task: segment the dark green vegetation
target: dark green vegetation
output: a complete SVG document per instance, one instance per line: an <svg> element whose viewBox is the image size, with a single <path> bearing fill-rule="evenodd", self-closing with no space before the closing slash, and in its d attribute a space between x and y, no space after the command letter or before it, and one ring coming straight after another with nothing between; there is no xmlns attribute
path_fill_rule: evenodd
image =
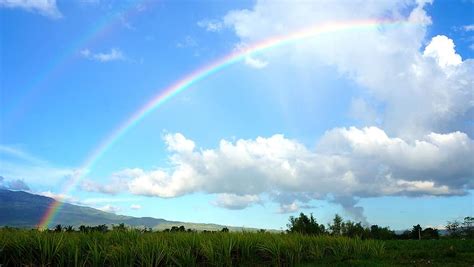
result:
<svg viewBox="0 0 474 267"><path fill-rule="evenodd" d="M0 263L6 266L166 266L224 266L237 265L244 266L285 265L292 266L296 265L307 266L320 265L331 266L336 265L343 266L352 265L363 266L424 265L447 266L471 266L474 261L474 240L447 239L437 240L392 240L386 241L319 235L261 233L193 232L147 232L117 228L107 232L64 232L4 229L0 230Z"/></svg>
<svg viewBox="0 0 474 267"><path fill-rule="evenodd" d="M363 226L361 222L355 222L348 220L344 221L342 217L336 214L332 222L326 228L324 224L319 224L311 213L309 217L302 213L297 217L290 216L289 220L287 233L295 233L317 235L325 235L355 237L363 239L378 239L383 240L400 239L404 240L411 239L417 240L438 239L441 237L438 229L430 228L423 229L419 224L414 226L411 230L404 231L400 235L386 227L381 227L377 225ZM443 231L445 235L454 238L465 238L474 239L474 217L465 217L462 222L456 221L447 223L446 227L448 231Z"/></svg>
<svg viewBox="0 0 474 267"><path fill-rule="evenodd" d="M96 209L65 203L58 213L55 217L51 225L71 225L77 228L81 225L99 225L104 224L108 225L124 223L129 226L152 228L156 230L160 230L177 226L184 225L185 227L200 230L219 230L225 227L221 225L198 223L189 223L170 221L148 217L144 217L140 218L128 216L118 215L101 211ZM0 188L0 226L6 226L26 228L35 228L41 218L45 213L50 205L54 202L54 199L21 191L13 191ZM242 230L242 227L228 227L232 230Z"/></svg>

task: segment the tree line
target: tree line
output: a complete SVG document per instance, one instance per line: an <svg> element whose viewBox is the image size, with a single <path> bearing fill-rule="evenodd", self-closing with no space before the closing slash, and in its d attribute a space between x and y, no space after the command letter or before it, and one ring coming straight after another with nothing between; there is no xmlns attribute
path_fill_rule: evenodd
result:
<svg viewBox="0 0 474 267"><path fill-rule="evenodd" d="M360 222L355 222L348 220L344 220L340 215L336 214L331 222L327 226L318 223L313 214L307 215L301 212L298 217L290 216L287 233L296 233L312 235L328 235L337 236L356 237L364 239L380 239L384 240L397 239L436 239L440 238L439 230L434 228L429 227L424 229L418 224L413 226L411 230L405 231L399 235L388 227L382 227L377 225L365 226ZM456 221L449 221L446 226L447 236L453 238L465 238L474 239L474 217L467 216L462 222Z"/></svg>
<svg viewBox="0 0 474 267"><path fill-rule="evenodd" d="M407 230L401 233L397 233L388 227L384 227L377 225L363 225L362 222L354 222L350 220L344 220L340 215L336 214L330 223L326 225L318 223L312 213L308 215L300 213L298 217L290 216L285 233L297 233L305 235L318 235L341 236L354 238L387 240L396 239L438 239L442 236L437 228L428 227L423 229L419 224L413 226L411 230ZM145 233L155 232L152 228L148 227L138 228L130 228L123 223L109 226L104 224L95 226L81 225L77 229L70 225L66 226L59 224L51 229L46 229L46 231L53 232L77 232L88 233L93 232L124 231L135 231ZM466 239L474 239L474 217L467 216L463 221L448 221L445 227L444 237ZM175 226L162 230L162 232L197 232L193 229L187 229L183 225ZM230 232L226 226L219 230L203 230L202 233ZM263 228L256 232L267 232Z"/></svg>

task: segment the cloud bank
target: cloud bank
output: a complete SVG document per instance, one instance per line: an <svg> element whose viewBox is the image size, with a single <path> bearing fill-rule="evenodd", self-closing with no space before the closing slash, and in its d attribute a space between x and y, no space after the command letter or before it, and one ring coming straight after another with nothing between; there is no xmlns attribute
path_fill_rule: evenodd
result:
<svg viewBox="0 0 474 267"><path fill-rule="evenodd" d="M335 195L334 202L342 204L354 217L363 218L361 210L357 209L354 197L403 196L421 196L426 195L443 196L462 195L474 187L472 182L474 161L474 142L466 134L459 132L444 134L432 133L419 140L409 141L400 138L390 137L382 130L376 127L354 128L335 128L327 132L318 143L315 149L308 148L297 141L286 138L282 135L275 135L267 138L259 137L253 140L240 139L234 142L222 140L215 149L197 149L194 141L186 138L180 133L166 135L165 139L170 155L170 168L147 171L140 169L126 169L115 174L107 186L90 186L90 181L85 181L82 188L89 191L98 191L104 193L127 191L133 194L166 198L176 197L196 192L218 194L215 205L231 209L241 209L260 202L262 194L276 193L290 195L285 199L275 198L281 205L281 211L296 210L294 201L307 202L312 199L327 199Z"/></svg>

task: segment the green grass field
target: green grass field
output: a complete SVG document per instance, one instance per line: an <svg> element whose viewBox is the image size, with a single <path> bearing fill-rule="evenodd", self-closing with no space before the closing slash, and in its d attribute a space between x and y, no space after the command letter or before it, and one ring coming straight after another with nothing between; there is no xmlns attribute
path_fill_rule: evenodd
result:
<svg viewBox="0 0 474 267"><path fill-rule="evenodd" d="M136 231L118 231L83 233L78 232L62 233L2 229L0 233L0 265L5 266L209 266L312 266L316 265L327 266L474 266L474 240L394 240L386 241L354 239L343 237L321 236L307 236L296 234L254 233L165 233L161 232L143 233Z"/></svg>

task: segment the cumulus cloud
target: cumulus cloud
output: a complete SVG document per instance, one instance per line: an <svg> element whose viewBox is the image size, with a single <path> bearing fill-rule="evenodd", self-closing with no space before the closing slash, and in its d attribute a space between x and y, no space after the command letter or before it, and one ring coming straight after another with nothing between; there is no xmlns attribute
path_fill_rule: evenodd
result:
<svg viewBox="0 0 474 267"><path fill-rule="evenodd" d="M55 0L0 0L0 7L9 8L17 8L40 14L54 19L61 18L62 15L58 8Z"/></svg>
<svg viewBox="0 0 474 267"><path fill-rule="evenodd" d="M296 212L300 209L299 205L295 202L293 202L289 204L281 204L279 209L278 212L279 213L291 213Z"/></svg>
<svg viewBox="0 0 474 267"><path fill-rule="evenodd" d="M443 35L439 35L434 37L426 47L423 54L425 57L431 57L435 59L440 67L445 68L449 66L455 66L461 64L462 60L460 55L456 53L455 48L454 41Z"/></svg>
<svg viewBox="0 0 474 267"><path fill-rule="evenodd" d="M90 192L96 192L108 194L116 194L123 191L127 189L127 183L130 177L135 177L142 174L144 172L139 169L126 169L119 172L114 173L110 178L110 182L104 185L99 183L92 180L86 179L81 182L79 186L82 190Z"/></svg>
<svg viewBox="0 0 474 267"><path fill-rule="evenodd" d="M139 169L127 169L118 173L122 178L120 187L134 194L167 198L180 196L196 192L215 193L219 194L214 204L221 207L233 209L240 209L259 202L262 194L273 195L273 200L280 203L280 212L292 212L298 208L296 200L306 203L313 199L329 199L340 204L354 217L365 221L361 208L356 206L357 202L353 197L401 196L418 196L427 195L444 196L461 195L474 187L472 180L474 176L474 160L471 156L474 152L474 142L466 134L459 132L444 134L430 133L422 139L408 141L397 137L389 137L382 129L375 127L356 128L352 127L331 129L322 137L315 149L310 149L295 140L288 139L281 135L275 135L267 138L259 137L254 140L240 139L234 142L222 139L215 149L197 149L194 141L187 139L181 134L168 134L164 137L170 153L170 168L147 171Z"/></svg>
<svg viewBox="0 0 474 267"><path fill-rule="evenodd" d="M339 204L340 204L348 214L352 216L356 221L359 221L366 225L368 225L369 224L366 217L364 213L363 207L359 206L356 206L356 205L358 201L352 196L338 196L332 201Z"/></svg>
<svg viewBox="0 0 474 267"><path fill-rule="evenodd" d="M250 194L242 195L231 194L225 193L221 193L223 194L219 194L214 202L216 206L224 208L237 210L246 208L261 201L259 196L257 195L248 195Z"/></svg>
<svg viewBox="0 0 474 267"><path fill-rule="evenodd" d="M84 58L101 62L107 62L114 61L125 60L125 56L121 50L116 48L112 48L109 52L106 52L94 53L88 49L81 50L80 53Z"/></svg>
<svg viewBox="0 0 474 267"><path fill-rule="evenodd" d="M245 64L246 64L252 67L257 69L261 69L267 66L268 64L268 62L262 60L254 57L250 55L249 55L245 57Z"/></svg>
<svg viewBox="0 0 474 267"><path fill-rule="evenodd" d="M262 51L259 55L268 59L272 64L297 67L303 71L312 71L311 65L324 64L335 68L344 77L354 80L371 98L364 107L356 105L370 113L366 116L360 114L361 109L355 109L361 118L373 117L373 110L377 110L377 117L381 127L389 133L408 138L419 138L431 132L447 133L462 129L472 135L474 130L465 123L474 112L473 90L474 82L474 62L470 59L464 60L454 51L455 44L448 36L436 36L432 39L426 36L427 26L431 24L431 20L424 7L432 1L313 1L306 1L293 4L283 1L274 2L261 0L256 2L252 9L232 10L221 19L225 25L233 30L239 39L237 46L256 43L271 37L288 34L305 28L309 25L327 25L333 22L356 23L361 20L383 20L390 19L404 22L396 25L379 25L358 30L332 32L289 45L282 46L270 51Z"/></svg>

